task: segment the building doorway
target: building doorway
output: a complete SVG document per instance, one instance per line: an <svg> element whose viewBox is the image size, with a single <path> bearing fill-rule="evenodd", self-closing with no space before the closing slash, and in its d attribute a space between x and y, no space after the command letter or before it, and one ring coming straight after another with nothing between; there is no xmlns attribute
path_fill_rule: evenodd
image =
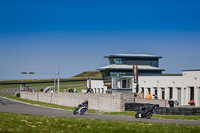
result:
<svg viewBox="0 0 200 133"><path fill-rule="evenodd" d="M154 94L157 95L157 87L155 87L154 90L155 90Z"/></svg>
<svg viewBox="0 0 200 133"><path fill-rule="evenodd" d="M181 105L181 88L177 88L177 99L178 105Z"/></svg>
<svg viewBox="0 0 200 133"><path fill-rule="evenodd" d="M194 100L194 87L190 87L190 100Z"/></svg>
<svg viewBox="0 0 200 133"><path fill-rule="evenodd" d="M147 88L149 93L150 95L151 93L151 88Z"/></svg>
<svg viewBox="0 0 200 133"><path fill-rule="evenodd" d="M144 94L144 88L140 88L142 89L142 93Z"/></svg>
<svg viewBox="0 0 200 133"><path fill-rule="evenodd" d="M165 88L162 88L162 99L165 100Z"/></svg>
<svg viewBox="0 0 200 133"><path fill-rule="evenodd" d="M123 80L122 78L122 88L127 88L126 85L126 81L128 81L124 78Z"/></svg>
<svg viewBox="0 0 200 133"><path fill-rule="evenodd" d="M141 93L142 93L141 96L141 98L144 98L144 88L142 86L140 94Z"/></svg>
<svg viewBox="0 0 200 133"><path fill-rule="evenodd" d="M171 87L169 87L169 99L172 99L173 97L173 88Z"/></svg>

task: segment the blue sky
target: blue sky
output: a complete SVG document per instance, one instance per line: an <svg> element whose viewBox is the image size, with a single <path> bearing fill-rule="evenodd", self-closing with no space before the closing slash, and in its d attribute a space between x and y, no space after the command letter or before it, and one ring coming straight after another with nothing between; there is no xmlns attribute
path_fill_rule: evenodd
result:
<svg viewBox="0 0 200 133"><path fill-rule="evenodd" d="M163 57L160 61L160 67L166 69L165 73L180 73L186 69L200 69L200 63L199 59L200 55L200 1L196 0L191 1L185 0L176 1L168 0L164 1L156 0L139 0L141 1L127 0L120 1L114 0L89 1L49 0L31 0L27 1L23 0L8 0L0 2L0 80L38 78L54 78L47 72L56 72L59 65L61 70L61 77L66 78L73 76L84 71L92 71L98 68L109 64L108 60L102 57L107 55L124 53L131 54L146 54L159 55ZM21 71L33 71L37 73L36 75L20 75ZM47 73L46 75L39 73Z"/></svg>

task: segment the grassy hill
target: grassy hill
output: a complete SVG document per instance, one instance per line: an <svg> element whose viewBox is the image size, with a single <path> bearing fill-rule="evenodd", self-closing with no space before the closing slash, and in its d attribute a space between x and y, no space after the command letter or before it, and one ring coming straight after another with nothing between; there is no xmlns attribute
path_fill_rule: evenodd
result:
<svg viewBox="0 0 200 133"><path fill-rule="evenodd" d="M102 76L100 72L98 71L86 71L88 72L83 72L74 76L70 78L62 78L61 77L60 82L69 82L84 81L90 77L92 79L102 79ZM0 85L16 84L22 84L24 83L29 84L48 83L54 83L54 79L24 79L22 80L12 80L0 81ZM56 81L57 83L57 78Z"/></svg>
<svg viewBox="0 0 200 133"><path fill-rule="evenodd" d="M162 76L182 76L182 74L170 73L163 73Z"/></svg>
<svg viewBox="0 0 200 133"><path fill-rule="evenodd" d="M88 79L90 77L92 79L102 79L102 76L100 72L98 71L86 71L88 72L83 72L70 78L71 79Z"/></svg>

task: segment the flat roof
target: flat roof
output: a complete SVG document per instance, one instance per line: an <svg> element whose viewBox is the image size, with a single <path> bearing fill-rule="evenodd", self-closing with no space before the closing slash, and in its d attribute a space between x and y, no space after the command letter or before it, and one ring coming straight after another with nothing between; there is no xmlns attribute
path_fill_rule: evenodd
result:
<svg viewBox="0 0 200 133"><path fill-rule="evenodd" d="M194 69L192 70L181 70L184 71L200 71L200 69Z"/></svg>
<svg viewBox="0 0 200 133"><path fill-rule="evenodd" d="M163 58L160 56L153 55L143 54L112 54L114 55L104 56L104 58L118 57L122 57L133 58Z"/></svg>
<svg viewBox="0 0 200 133"><path fill-rule="evenodd" d="M129 65L117 64L111 64L113 65L104 66L106 67L101 67L98 69L96 70L133 70L133 65ZM152 70L161 71L165 71L165 70L160 68L147 65L136 65L138 66L138 70Z"/></svg>

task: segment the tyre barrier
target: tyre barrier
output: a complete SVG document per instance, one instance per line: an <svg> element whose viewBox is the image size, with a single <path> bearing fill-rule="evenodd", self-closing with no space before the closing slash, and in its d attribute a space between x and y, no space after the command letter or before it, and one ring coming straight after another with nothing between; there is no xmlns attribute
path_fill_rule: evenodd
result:
<svg viewBox="0 0 200 133"><path fill-rule="evenodd" d="M190 108L182 107L158 107L160 106L156 104L156 108L154 110L154 114L165 115L200 115L200 108L198 107L188 107ZM125 103L125 111L136 111L140 108L139 107L151 105L152 104L146 103Z"/></svg>

